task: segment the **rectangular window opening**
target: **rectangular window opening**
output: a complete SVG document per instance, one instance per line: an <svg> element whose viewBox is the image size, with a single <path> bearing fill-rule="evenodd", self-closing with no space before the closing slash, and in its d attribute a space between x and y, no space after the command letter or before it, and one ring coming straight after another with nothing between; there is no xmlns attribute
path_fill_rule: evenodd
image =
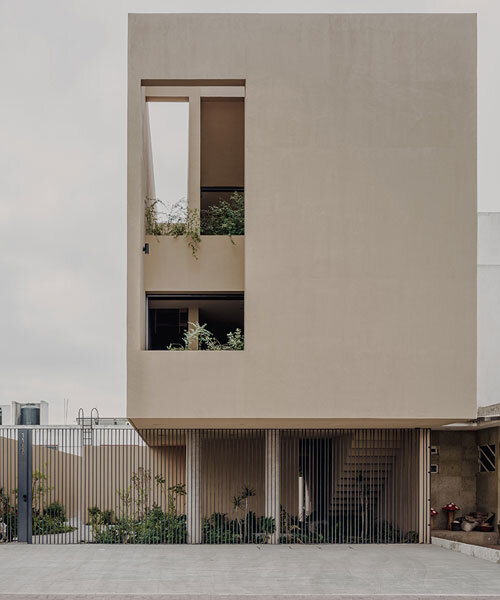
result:
<svg viewBox="0 0 500 600"><path fill-rule="evenodd" d="M147 295L147 350L242 350L244 346L244 298L242 293L235 294L185 294ZM188 333L193 335L186 339Z"/></svg>
<svg viewBox="0 0 500 600"><path fill-rule="evenodd" d="M244 235L244 98L228 98L206 97L201 99L201 129L200 136L201 152L200 197L201 219L201 235Z"/></svg>
<svg viewBox="0 0 500 600"><path fill-rule="evenodd" d="M148 195L146 213L146 234L153 235L161 235L166 233L165 222L181 222L185 220L187 208L188 182L189 104L184 98L176 98L171 101L147 102L151 147L150 145L152 171L149 175Z"/></svg>
<svg viewBox="0 0 500 600"><path fill-rule="evenodd" d="M484 445L479 445L478 448L479 457L478 455L479 465L479 472L494 472L496 468L496 451L495 444L486 444Z"/></svg>

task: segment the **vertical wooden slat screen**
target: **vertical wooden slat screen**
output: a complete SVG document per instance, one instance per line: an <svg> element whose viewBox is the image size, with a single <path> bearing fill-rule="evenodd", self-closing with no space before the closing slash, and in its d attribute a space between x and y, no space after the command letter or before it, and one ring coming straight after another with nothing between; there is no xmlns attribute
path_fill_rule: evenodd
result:
<svg viewBox="0 0 500 600"><path fill-rule="evenodd" d="M188 543L221 544L425 543L430 541L429 512L429 429L137 429L116 427L32 427L33 498L33 544L95 543L173 544ZM16 539L15 516L17 512L17 439L19 428L0 427L0 533L8 542Z"/></svg>

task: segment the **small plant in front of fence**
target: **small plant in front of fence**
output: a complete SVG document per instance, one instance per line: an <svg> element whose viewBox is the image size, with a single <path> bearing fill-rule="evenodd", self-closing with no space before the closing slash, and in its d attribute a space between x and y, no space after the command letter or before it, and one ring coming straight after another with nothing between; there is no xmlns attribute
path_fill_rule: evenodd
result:
<svg viewBox="0 0 500 600"><path fill-rule="evenodd" d="M33 511L32 524L32 529L33 535L42 535L68 533L77 529L67 523L66 511L63 505L58 502L52 502L41 511Z"/></svg>
<svg viewBox="0 0 500 600"><path fill-rule="evenodd" d="M32 531L33 535L43 535L67 533L77 529L67 523L66 511L63 505L56 501L44 506L50 493L54 489L49 484L48 476L41 470L34 470L32 474Z"/></svg>
<svg viewBox="0 0 500 600"><path fill-rule="evenodd" d="M159 498L163 493L166 482L165 478L159 475L152 476L150 469L140 468L130 476L130 482L127 488L118 490L119 508L116 517L105 518L108 511L103 511L97 507L90 507L89 512L89 522L92 528L94 542L110 544L150 544L185 543L187 538L186 516L177 513L178 499L186 494L185 484L175 484L167 488L166 510L164 510L154 501L151 507L151 497Z"/></svg>
<svg viewBox="0 0 500 600"><path fill-rule="evenodd" d="M258 517L253 511L249 511L246 515L244 519L231 519L224 513L214 513L209 517L204 519L203 526L203 543L208 544L249 544L256 543L260 544L267 543L271 534L275 532L275 518L262 516Z"/></svg>
<svg viewBox="0 0 500 600"><path fill-rule="evenodd" d="M236 521L238 525L239 534L242 535L242 521L248 521L249 503L249 499L256 495L256 491L252 488L248 486L243 486L241 492L233 497L232 503L236 513ZM243 520L239 518L240 510L244 512Z"/></svg>
<svg viewBox="0 0 500 600"><path fill-rule="evenodd" d="M5 542L12 541L17 535L17 507L12 503L8 492L2 487L0 487L0 541Z"/></svg>
<svg viewBox="0 0 500 600"><path fill-rule="evenodd" d="M99 516L100 516L102 523L109 524L113 522L114 516L114 511L109 509L101 510L98 506L93 506L88 509L89 518L87 524L88 525L92 525L92 520Z"/></svg>
<svg viewBox="0 0 500 600"><path fill-rule="evenodd" d="M53 488L49 486L47 475L40 470L34 470L32 474L32 507L33 515L39 515L41 511L41 506L45 503L47 496L52 490Z"/></svg>
<svg viewBox="0 0 500 600"><path fill-rule="evenodd" d="M32 530L33 535L42 535L68 533L76 530L76 528L70 525L64 520L52 516L48 514L41 515L33 515Z"/></svg>

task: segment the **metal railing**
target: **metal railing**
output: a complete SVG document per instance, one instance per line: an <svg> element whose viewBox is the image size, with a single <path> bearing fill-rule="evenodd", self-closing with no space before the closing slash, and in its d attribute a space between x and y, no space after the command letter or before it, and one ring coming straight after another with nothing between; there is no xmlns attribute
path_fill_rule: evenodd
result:
<svg viewBox="0 0 500 600"><path fill-rule="evenodd" d="M84 543L131 544L198 543L210 544L319 543L408 543L429 541L428 503L429 493L429 430L407 429L138 429L93 426L91 439L85 436L85 428L69 427L0 428L0 533L6 541L22 540L38 544Z"/></svg>

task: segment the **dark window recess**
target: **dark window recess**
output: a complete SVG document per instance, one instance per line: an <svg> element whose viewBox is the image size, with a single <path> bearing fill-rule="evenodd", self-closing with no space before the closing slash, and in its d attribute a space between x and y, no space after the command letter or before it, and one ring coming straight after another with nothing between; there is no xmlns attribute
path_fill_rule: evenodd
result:
<svg viewBox="0 0 500 600"><path fill-rule="evenodd" d="M478 445L479 455L479 472L494 472L496 467L496 453L495 444L488 444L484 445Z"/></svg>
<svg viewBox="0 0 500 600"><path fill-rule="evenodd" d="M183 334L188 330L188 323L189 319L196 321L201 325L205 325L207 330L222 344L227 343L228 333L234 332L239 328L244 334L244 298L242 293L214 294L161 294L147 295L147 313L148 317L147 330L147 350L167 350L170 344L184 346ZM189 311L193 311L191 317Z"/></svg>
<svg viewBox="0 0 500 600"><path fill-rule="evenodd" d="M243 300L236 299L232 300L213 301L204 303L199 307L199 324L206 324L206 329L212 333L220 343L226 343L228 333L233 332L239 328L244 334L244 304Z"/></svg>
<svg viewBox="0 0 500 600"><path fill-rule="evenodd" d="M187 331L188 323L188 308L150 308L148 316L149 332L149 350L166 350L170 344L177 344L182 345L184 332Z"/></svg>
<svg viewBox="0 0 500 600"><path fill-rule="evenodd" d="M2 418L2 408L0 408L0 425L4 424L3 423Z"/></svg>

